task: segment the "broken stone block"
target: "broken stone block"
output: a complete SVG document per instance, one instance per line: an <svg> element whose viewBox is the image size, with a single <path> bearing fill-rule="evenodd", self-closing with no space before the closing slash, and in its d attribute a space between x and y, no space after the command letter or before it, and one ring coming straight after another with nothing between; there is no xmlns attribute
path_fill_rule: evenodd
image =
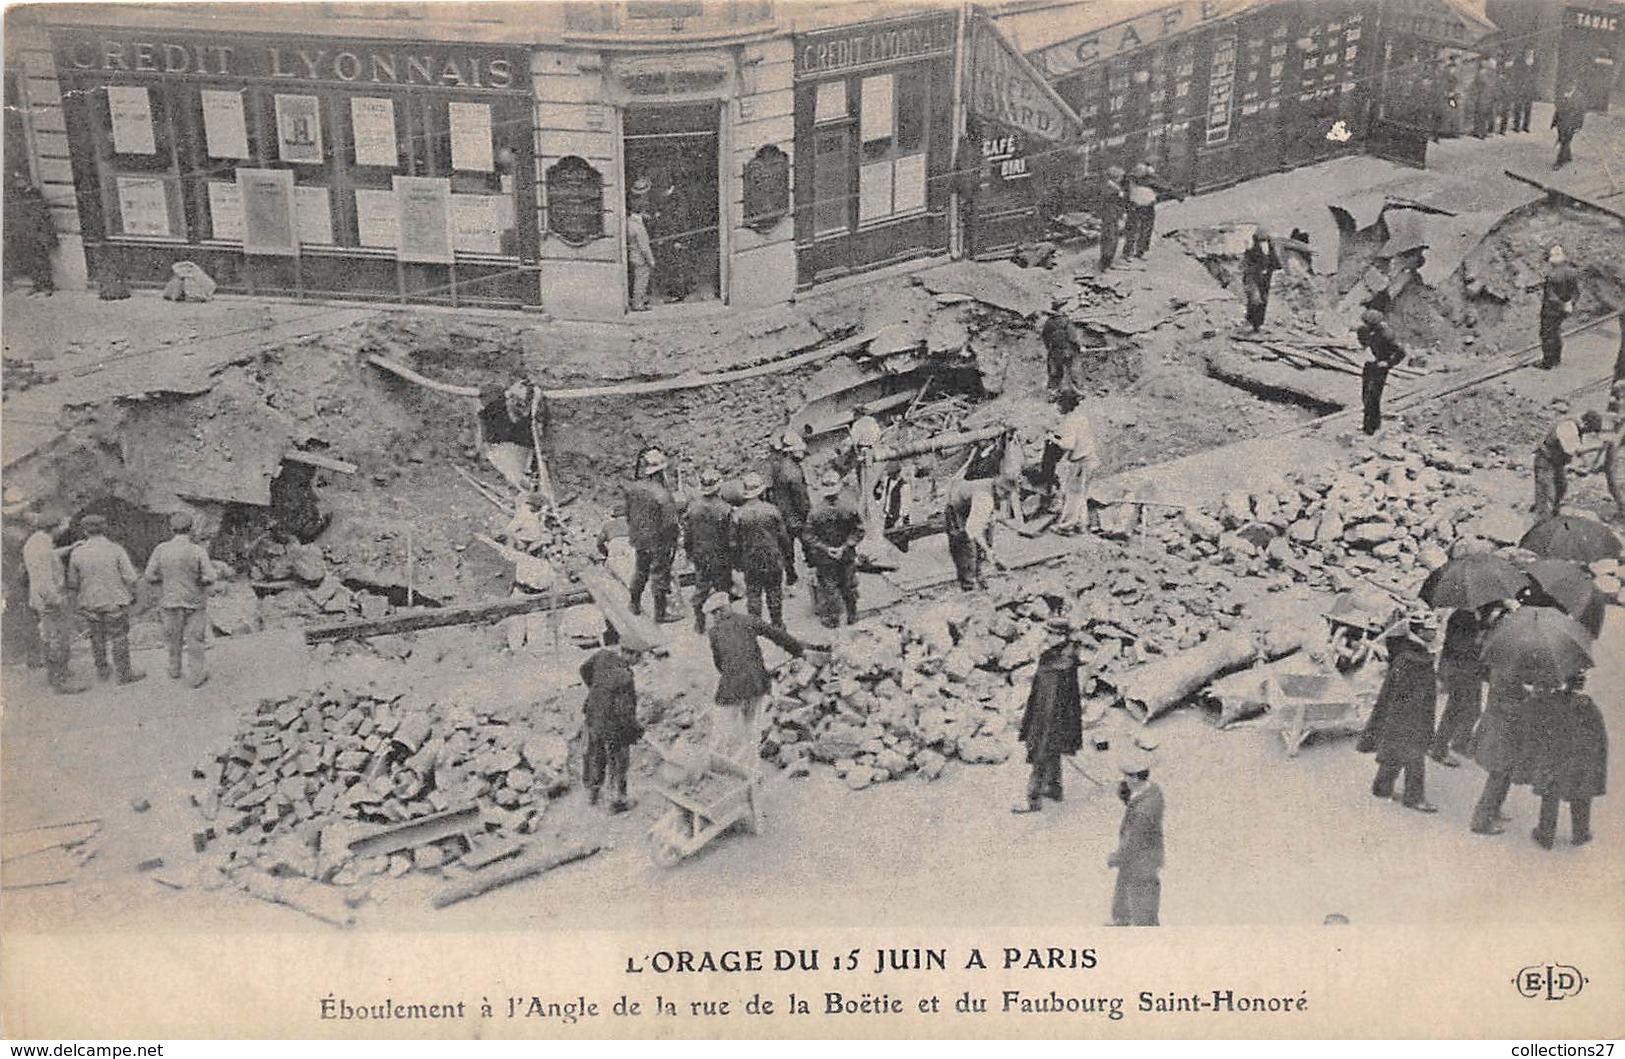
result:
<svg viewBox="0 0 1625 1059"><path fill-rule="evenodd" d="M1380 520L1361 522L1346 528L1342 538L1353 545L1375 545L1392 539L1397 531L1397 526L1392 521Z"/></svg>

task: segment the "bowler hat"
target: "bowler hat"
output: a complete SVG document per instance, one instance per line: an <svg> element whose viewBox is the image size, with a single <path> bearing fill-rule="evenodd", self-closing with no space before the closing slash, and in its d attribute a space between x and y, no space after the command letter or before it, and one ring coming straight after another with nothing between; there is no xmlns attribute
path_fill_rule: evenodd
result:
<svg viewBox="0 0 1625 1059"><path fill-rule="evenodd" d="M104 532L107 527L107 521L104 516L92 514L83 517L80 522L81 527L85 533L93 535Z"/></svg>
<svg viewBox="0 0 1625 1059"><path fill-rule="evenodd" d="M722 480L721 474L713 469L707 469L701 473L699 483L700 493L704 496L714 496L720 491Z"/></svg>
<svg viewBox="0 0 1625 1059"><path fill-rule="evenodd" d="M194 524L194 516L189 512L174 512L170 517L169 522L171 531L175 533L190 532Z"/></svg>
<svg viewBox="0 0 1625 1059"><path fill-rule="evenodd" d="M754 472L746 474L742 479L741 488L742 497L747 500L755 499L761 496L765 490L766 486L762 476Z"/></svg>

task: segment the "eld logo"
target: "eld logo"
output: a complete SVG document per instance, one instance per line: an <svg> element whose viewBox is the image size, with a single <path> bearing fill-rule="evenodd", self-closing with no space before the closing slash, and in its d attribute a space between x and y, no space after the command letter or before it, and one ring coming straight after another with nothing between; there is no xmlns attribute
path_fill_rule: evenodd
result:
<svg viewBox="0 0 1625 1059"><path fill-rule="evenodd" d="M1567 965L1548 964L1526 967L1519 971L1513 983L1524 998L1556 1001L1579 995L1588 980L1577 968Z"/></svg>

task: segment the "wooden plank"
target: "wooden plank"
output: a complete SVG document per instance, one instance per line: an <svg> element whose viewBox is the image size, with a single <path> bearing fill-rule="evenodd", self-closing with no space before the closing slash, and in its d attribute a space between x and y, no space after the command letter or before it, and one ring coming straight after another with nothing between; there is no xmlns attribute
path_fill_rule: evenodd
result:
<svg viewBox="0 0 1625 1059"><path fill-rule="evenodd" d="M1513 179L1541 190L1549 195L1570 200L1607 214L1621 220L1625 220L1625 214L1612 207L1604 205L1590 198L1565 188L1547 183L1535 177L1529 176L1507 168L1504 174Z"/></svg>
<svg viewBox="0 0 1625 1059"><path fill-rule="evenodd" d="M626 603L622 602L627 590L602 566L594 565L580 573L580 581L591 595L592 600L621 637L621 644L633 650L642 651L652 649L661 639L657 626L651 621L639 615L632 614Z"/></svg>
<svg viewBox="0 0 1625 1059"><path fill-rule="evenodd" d="M353 620L306 628L303 635L308 644L363 638L456 625L490 623L509 617L548 609L579 605L593 601L589 592L578 590L558 594L546 593L454 607L434 608L413 613L392 615L384 618Z"/></svg>
<svg viewBox="0 0 1625 1059"><path fill-rule="evenodd" d="M361 858L398 852L464 833L481 826L481 812L475 805L409 820L351 841L348 845L350 855Z"/></svg>
<svg viewBox="0 0 1625 1059"><path fill-rule="evenodd" d="M283 460L294 462L345 474L355 474L358 469L357 465L344 461L312 453L296 450L291 450L284 453Z"/></svg>
<svg viewBox="0 0 1625 1059"><path fill-rule="evenodd" d="M642 396L731 383L779 372L792 370L855 351L871 340L874 333L866 333L828 347L817 349L753 366L710 375L681 376L661 380L562 390L547 390L543 395L550 401L561 401L623 396ZM367 363L428 389L453 396L478 398L479 388L452 384L430 379L411 369L378 354L367 357Z"/></svg>
<svg viewBox="0 0 1625 1059"><path fill-rule="evenodd" d="M597 842L572 842L559 848L540 851L501 868L488 871L454 883L440 891L433 899L433 907L441 909L501 887L544 873L558 867L594 855L601 847Z"/></svg>

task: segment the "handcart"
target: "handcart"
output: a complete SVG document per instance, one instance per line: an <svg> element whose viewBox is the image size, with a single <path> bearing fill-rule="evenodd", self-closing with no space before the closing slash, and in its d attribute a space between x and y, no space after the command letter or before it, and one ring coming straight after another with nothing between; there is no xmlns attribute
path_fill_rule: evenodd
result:
<svg viewBox="0 0 1625 1059"><path fill-rule="evenodd" d="M668 809L652 827L649 834L651 860L661 867L670 868L738 825L751 835L760 832L763 820L757 803L760 778L753 769L721 754L703 750L704 768L674 758L669 752L650 742L664 761L654 780L655 790L669 802Z"/></svg>
<svg viewBox="0 0 1625 1059"><path fill-rule="evenodd" d="M1279 727L1288 756L1296 756L1304 742L1316 734L1353 735L1362 731L1374 704L1376 689L1336 672L1307 673L1299 672L1275 672L1265 679L1263 694L1271 715Z"/></svg>

